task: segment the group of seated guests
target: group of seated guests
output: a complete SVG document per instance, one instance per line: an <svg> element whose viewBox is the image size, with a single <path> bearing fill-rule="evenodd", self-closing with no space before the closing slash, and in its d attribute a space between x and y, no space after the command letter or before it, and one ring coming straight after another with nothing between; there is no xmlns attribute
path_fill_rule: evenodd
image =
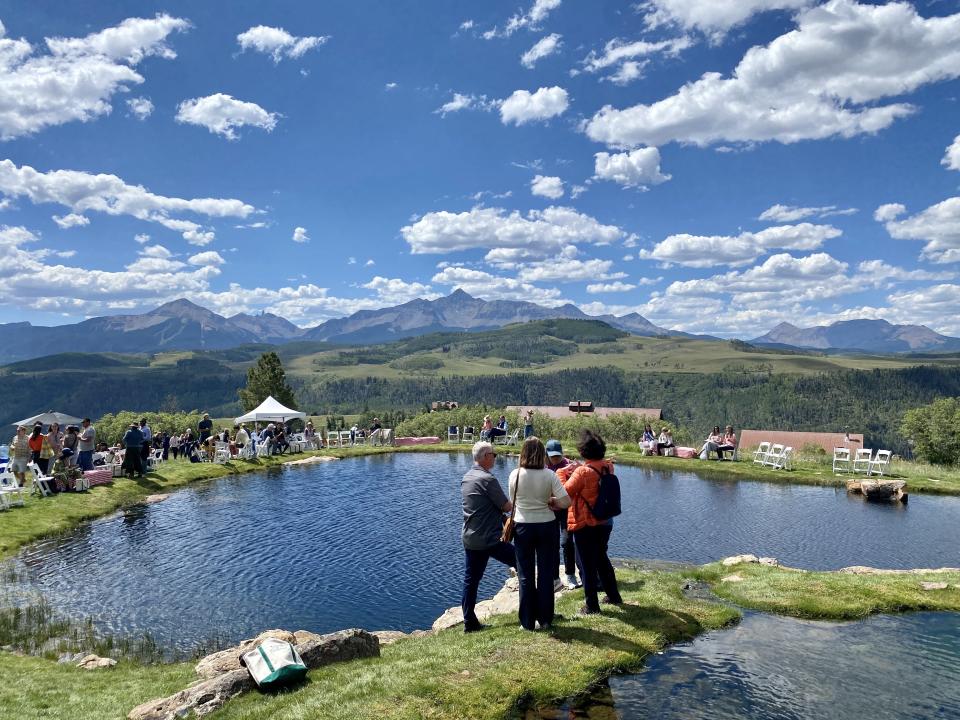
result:
<svg viewBox="0 0 960 720"><path fill-rule="evenodd" d="M508 424L505 415L500 415L497 424L494 425L490 416L486 415L484 417L480 435L480 439L484 441L490 441L494 438L507 435L508 431Z"/></svg>
<svg viewBox="0 0 960 720"><path fill-rule="evenodd" d="M644 430L642 438L639 444L645 454L664 455L672 454L671 450L675 445L671 430L667 427L662 427L660 434L656 436L650 424L646 424Z"/></svg>
<svg viewBox="0 0 960 720"><path fill-rule="evenodd" d="M719 425L715 426L700 449L698 454L700 459L705 460L709 459L711 453L715 453L718 460L725 460L724 453L736 451L738 444L737 437L732 426L727 425L722 433ZM650 424L646 424L639 444L644 454L661 455L673 455L672 449L676 447L669 427L662 427L659 437L655 435Z"/></svg>

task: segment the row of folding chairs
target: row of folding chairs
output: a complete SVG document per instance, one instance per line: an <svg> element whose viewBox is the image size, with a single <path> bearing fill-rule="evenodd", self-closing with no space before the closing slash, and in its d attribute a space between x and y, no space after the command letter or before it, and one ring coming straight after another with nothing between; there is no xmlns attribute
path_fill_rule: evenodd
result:
<svg viewBox="0 0 960 720"><path fill-rule="evenodd" d="M462 429L458 426L448 426L448 443L473 443L475 438L474 433L474 427L470 426L466 426Z"/></svg>
<svg viewBox="0 0 960 720"><path fill-rule="evenodd" d="M785 446L781 444L772 444L769 442L765 441L760 443L754 454L753 463L769 467L773 469L781 469L790 470L793 450L792 446Z"/></svg>
<svg viewBox="0 0 960 720"><path fill-rule="evenodd" d="M875 457L871 449L862 448L856 449L855 454L851 456L850 448L834 448L833 457L833 473L848 472L856 473L865 472L868 476L875 474L882 476L889 471L892 454L890 450L877 450Z"/></svg>
<svg viewBox="0 0 960 720"><path fill-rule="evenodd" d="M327 431L326 439L328 448L339 447L344 448L352 446L367 445L388 445L393 443L393 431L389 428L382 428L371 433L360 434L359 432L354 432L352 439L350 430L333 431L333 430Z"/></svg>

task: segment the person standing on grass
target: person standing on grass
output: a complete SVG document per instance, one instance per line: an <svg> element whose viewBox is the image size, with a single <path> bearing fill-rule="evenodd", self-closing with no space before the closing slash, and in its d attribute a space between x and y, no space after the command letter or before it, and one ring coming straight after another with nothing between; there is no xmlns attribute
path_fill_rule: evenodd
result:
<svg viewBox="0 0 960 720"><path fill-rule="evenodd" d="M153 434L146 418L142 418L140 421L140 430L143 435L143 440L141 448L141 463L142 467L146 467L149 456L152 448Z"/></svg>
<svg viewBox="0 0 960 720"><path fill-rule="evenodd" d="M567 527L568 512L566 508L555 511L555 516L559 526L559 535L565 574L563 585L568 589L575 589L581 586L576 574L576 558L573 538ZM561 443L557 440L551 438L546 444L546 468L556 474L561 482L565 481L579 465L564 456ZM559 580L559 563L554 577Z"/></svg>
<svg viewBox="0 0 960 720"><path fill-rule="evenodd" d="M519 467L510 474L507 493L514 499L515 535L514 539L519 583L519 615L521 628L533 632L538 624L541 630L550 629L554 615L554 585L559 563L559 530L554 511L569 508L570 499L556 475L546 468L546 452L543 444L536 436L525 440L521 449Z"/></svg>
<svg viewBox="0 0 960 720"><path fill-rule="evenodd" d="M82 429L80 433L78 442L79 454L78 464L83 471L93 470L93 454L96 443L96 431L89 418L84 418L82 422Z"/></svg>
<svg viewBox="0 0 960 720"><path fill-rule="evenodd" d="M25 483L25 479L32 456L32 451L29 444L29 438L26 426L18 426L16 435L11 443L9 450L11 463L11 469L19 485L23 487Z"/></svg>
<svg viewBox="0 0 960 720"><path fill-rule="evenodd" d="M461 605L464 619L464 632L468 633L482 630L485 626L480 623L475 613L478 589L489 560L493 558L510 567L516 567L516 554L512 544L500 540L503 527L503 513L511 512L512 504L505 495L497 479L491 472L498 456L489 442L481 441L474 444L472 450L473 466L464 476L461 483L463 518L462 539L465 555L464 579Z"/></svg>
<svg viewBox="0 0 960 720"><path fill-rule="evenodd" d="M605 593L604 602L617 605L623 602L618 587L615 572L607 553L609 541L613 526L611 520L598 520L589 509L596 504L599 494L601 474L605 471L613 473L613 464L605 459L606 445L602 438L588 429L582 429L577 448L585 463L575 470L563 485L572 502L568 514L568 529L573 535L580 574L584 590L585 604L578 613L582 615L593 614L601 612L598 596L598 591L601 586Z"/></svg>
<svg viewBox="0 0 960 720"><path fill-rule="evenodd" d="M203 413L202 420L198 423L199 441L201 444L205 444L212 433L213 424L208 413Z"/></svg>
<svg viewBox="0 0 960 720"><path fill-rule="evenodd" d="M126 476L130 478L135 477L143 477L143 468L141 456L142 447L144 445L142 432L136 423L131 423L123 438L123 445L125 449L122 466Z"/></svg>
<svg viewBox="0 0 960 720"><path fill-rule="evenodd" d="M534 427L533 423L534 417L534 413L533 409L528 409L525 415L524 434L524 439L534 436Z"/></svg>
<svg viewBox="0 0 960 720"><path fill-rule="evenodd" d="M79 437L77 427L73 425L68 425L62 440L62 449L71 449L71 454L65 458L67 466L70 467L77 465L77 457Z"/></svg>

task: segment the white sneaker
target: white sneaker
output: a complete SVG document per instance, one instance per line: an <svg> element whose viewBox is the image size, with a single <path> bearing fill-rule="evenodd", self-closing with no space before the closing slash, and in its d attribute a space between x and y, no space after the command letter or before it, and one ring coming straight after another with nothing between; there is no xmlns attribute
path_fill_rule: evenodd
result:
<svg viewBox="0 0 960 720"><path fill-rule="evenodd" d="M566 575L562 585L567 589L572 590L582 587L580 583L575 575Z"/></svg>

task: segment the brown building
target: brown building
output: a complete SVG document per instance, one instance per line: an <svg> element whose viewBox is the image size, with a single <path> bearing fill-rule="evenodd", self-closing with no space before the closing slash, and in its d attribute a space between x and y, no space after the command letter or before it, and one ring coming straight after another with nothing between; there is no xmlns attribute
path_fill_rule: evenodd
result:
<svg viewBox="0 0 960 720"><path fill-rule="evenodd" d="M662 409L640 408L595 407L592 413L581 413L585 416L591 415L604 418L616 414L628 414L645 417L651 420L662 420ZM554 419L563 419L574 418L578 415L565 406L507 406L506 411L517 411L521 417L529 410L542 414Z"/></svg>
<svg viewBox="0 0 960 720"><path fill-rule="evenodd" d="M853 451L863 448L864 439L862 434L856 433L807 432L772 431L744 429L739 434L739 446L744 449L756 447L764 441L785 446L789 446L798 451L809 445L820 446L827 453L832 455L833 449L846 447Z"/></svg>

